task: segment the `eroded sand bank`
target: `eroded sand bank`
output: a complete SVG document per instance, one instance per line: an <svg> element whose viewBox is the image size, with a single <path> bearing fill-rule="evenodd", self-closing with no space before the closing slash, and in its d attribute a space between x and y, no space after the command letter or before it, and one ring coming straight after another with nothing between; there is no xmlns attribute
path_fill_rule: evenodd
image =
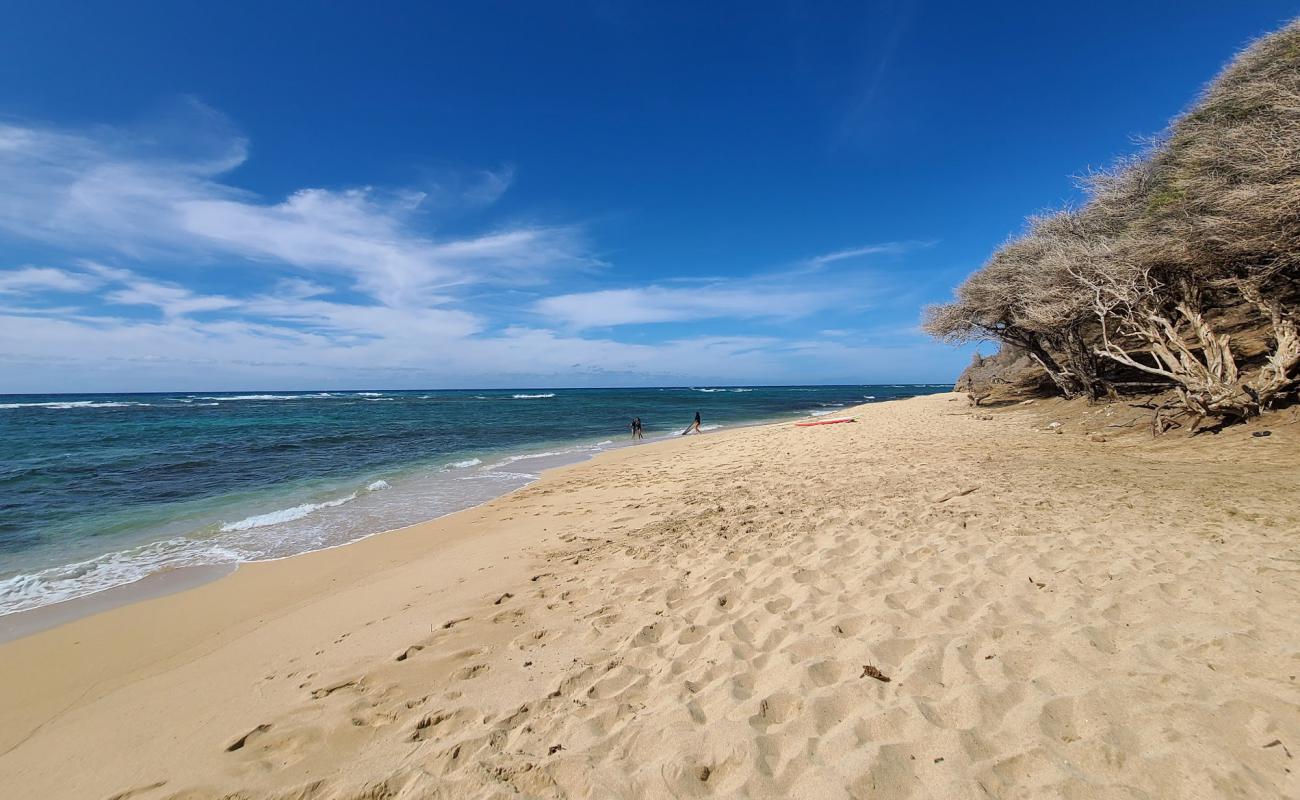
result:
<svg viewBox="0 0 1300 800"><path fill-rule="evenodd" d="M0 646L0 785L5 796L51 798L386 797L1267 797L1300 796L1300 586L1300 450L1291 434L1258 439L1229 431L1210 441L1155 443L1143 435L1109 442L1045 433L1031 408L980 419L954 394L856 408L856 425L753 428L620 451L548 474L537 484L478 509L334 550L248 567L200 588L110 611Z"/></svg>

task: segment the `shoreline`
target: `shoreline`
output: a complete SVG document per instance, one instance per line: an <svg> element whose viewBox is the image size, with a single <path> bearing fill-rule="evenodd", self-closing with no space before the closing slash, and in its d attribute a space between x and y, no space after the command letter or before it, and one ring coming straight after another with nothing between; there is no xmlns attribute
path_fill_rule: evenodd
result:
<svg viewBox="0 0 1300 800"><path fill-rule="evenodd" d="M1276 424L1268 439L1227 431L1215 441L1088 440L1065 414L1100 413L1059 404L982 413L953 393L847 408L857 424L796 428L793 421L624 449L547 472L538 482L475 508L330 550L251 565L187 591L137 602L0 645L0 782L21 796L145 800L308 797L330 800L375 796L728 796L818 798L873 796L1284 796L1298 788L1278 741L1300 741L1293 644L1300 630L1300 574L1295 569L1297 428ZM1042 413L1061 414L1072 433L1049 435Z"/></svg>
<svg viewBox="0 0 1300 800"><path fill-rule="evenodd" d="M553 536L537 537L533 530L476 531L498 506L574 471L605 466L650 451L724 439L747 430L780 427L789 423L775 422L723 428L706 436L674 436L638 445L604 451L582 460L549 469L539 479L477 505L422 522L373 534L352 542L277 559L244 563L230 572L149 597L133 598L0 643L0 687L25 685L38 675L48 690L39 698L16 698L0 690L0 712L17 723L8 733L0 730L0 759L45 725L39 722L26 737L11 732L27 721L54 714L68 696L84 698L88 692L131 683L138 672L152 672L154 665L172 663L207 640L244 637L268 620L290 615L306 604L326 602L340 582L356 586L371 575L399 571L413 558L455 559L472 566L472 572L496 570L491 584L499 584L503 578L519 579L523 558ZM462 605L488 585L482 577L465 570L441 583ZM94 664L66 661L62 655L86 646L102 655ZM101 678L104 673L118 677L116 681Z"/></svg>
<svg viewBox="0 0 1300 800"><path fill-rule="evenodd" d="M558 463L544 464L531 479L463 507L394 527L380 529L346 540L299 552L241 561L170 567L147 573L134 580L61 600L0 615L0 644L121 606L186 590L233 573L243 566L280 561L351 545L378 536L427 523L482 506L537 483L545 473L586 462L605 453L677 440L677 434L668 433L638 442L615 440L602 449L594 449L604 444L584 445L581 440L544 442L517 450L483 451L473 459L486 455L510 463L516 460L540 459ZM757 419L710 429L707 434L780 424L780 419ZM558 453L529 453L529 450L553 446L570 447ZM421 471L425 464L409 464L395 471ZM130 550L117 550L89 559L93 561Z"/></svg>
<svg viewBox="0 0 1300 800"><path fill-rule="evenodd" d="M491 503L534 485L549 473L594 460L605 454L675 441L682 437L676 434L667 434L637 442L615 440L608 448L597 450L577 448L567 452L531 454L506 450L495 452L495 457L530 459L561 458L561 463L542 467L533 479L464 507L406 524L374 531L349 540L286 555L242 561L181 566L148 573L138 579L55 602L0 615L0 645L113 609L186 591L226 577L249 565L271 563L350 546L369 539L432 523ZM784 424L781 420L762 419L717 427L704 431L711 435L735 430Z"/></svg>
<svg viewBox="0 0 1300 800"><path fill-rule="evenodd" d="M191 521L191 531L161 529L151 537L124 543L107 552L80 554L69 560L33 564L0 580L0 587L12 592L0 614L0 642L127 602L134 596L153 596L193 585L196 575L323 550L425 522L491 501L537 481L543 471L589 459L603 452L677 438L673 432L659 431L641 443L602 431L586 431L578 436L450 452L431 459L427 457L381 469L369 468L358 475L310 480L305 484L271 488L277 497L247 498L243 506L228 508L234 516ZM822 403L804 408L766 414L704 427L706 432L778 423L789 416L815 413ZM302 542L283 553L283 544L258 545L260 539L291 541L300 525L312 523L329 526L323 540ZM88 587L62 586L88 573L93 579ZM447 491L459 481L472 480L480 489ZM157 545L168 546L162 555L149 552ZM139 396L170 398L174 393L163 393ZM139 582L147 581L149 592L138 591ZM357 527L351 520L376 518ZM435 507L411 511L429 502ZM292 527L282 534L278 529L286 524ZM731 388L701 391L743 391ZM229 544L224 536L239 537ZM199 498L204 503L221 498Z"/></svg>

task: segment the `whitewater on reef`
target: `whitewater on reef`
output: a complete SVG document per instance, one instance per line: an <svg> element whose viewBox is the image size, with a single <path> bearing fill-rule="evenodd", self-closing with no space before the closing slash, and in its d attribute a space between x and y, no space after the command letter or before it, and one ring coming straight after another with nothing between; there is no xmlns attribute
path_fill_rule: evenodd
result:
<svg viewBox="0 0 1300 800"><path fill-rule="evenodd" d="M335 546L477 505L534 481L542 471L629 444L629 420L641 416L648 440L679 435L698 410L704 418L703 430L818 415L854 404L944 390L946 386L732 387L573 390L549 389L450 391L291 391L101 395L0 396L0 487L10 500L0 510L0 615L36 608L121 586L169 569L275 559Z"/></svg>

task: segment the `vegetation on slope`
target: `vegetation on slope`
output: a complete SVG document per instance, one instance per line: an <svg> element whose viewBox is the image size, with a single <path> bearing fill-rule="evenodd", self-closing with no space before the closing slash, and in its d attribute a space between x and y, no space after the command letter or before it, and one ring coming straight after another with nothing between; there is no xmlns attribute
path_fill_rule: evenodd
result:
<svg viewBox="0 0 1300 800"><path fill-rule="evenodd" d="M1300 383L1300 48L1300 19L1241 52L1180 118L1144 152L1086 178L1087 202L1080 207L1031 218L1024 233L1007 242L957 290L954 302L926 309L924 329L944 342L961 343L990 338L1030 354L1066 397L1115 395L1136 379L1172 388L1171 407L1195 417L1246 418L1294 396Z"/></svg>

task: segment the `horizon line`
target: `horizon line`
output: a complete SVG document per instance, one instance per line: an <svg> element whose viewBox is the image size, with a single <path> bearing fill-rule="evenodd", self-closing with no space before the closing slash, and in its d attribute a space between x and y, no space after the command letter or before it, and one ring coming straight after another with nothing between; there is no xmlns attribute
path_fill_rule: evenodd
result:
<svg viewBox="0 0 1300 800"><path fill-rule="evenodd" d="M0 392L0 397L115 395L158 395L206 393L213 394L266 393L319 393L400 392L491 392L544 390L549 391L609 391L642 389L753 388L826 388L867 386L874 387L901 387L954 385L955 380L944 381L889 383L811 383L765 384L760 383L620 386L530 386L390 389L373 387L324 389L320 388L290 389L191 389L140 391L108 391Z"/></svg>

